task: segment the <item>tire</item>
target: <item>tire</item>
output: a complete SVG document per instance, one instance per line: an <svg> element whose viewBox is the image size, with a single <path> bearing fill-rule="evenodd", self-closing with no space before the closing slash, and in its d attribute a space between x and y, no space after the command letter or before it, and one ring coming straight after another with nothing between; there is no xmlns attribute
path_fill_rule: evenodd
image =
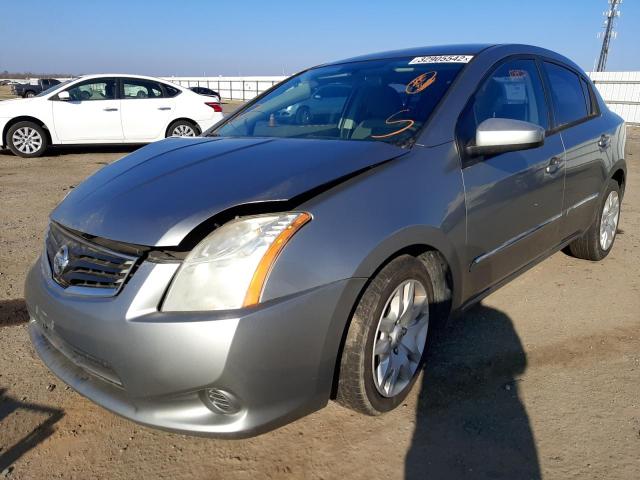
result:
<svg viewBox="0 0 640 480"><path fill-rule="evenodd" d="M311 121L311 113L309 108L304 106L299 108L296 112L295 121L296 119L296 124L301 125L306 125L310 123Z"/></svg>
<svg viewBox="0 0 640 480"><path fill-rule="evenodd" d="M8 130L5 142L8 147L15 155L25 158L29 158L38 157L44 154L49 144L48 136L44 129L39 125L35 123L27 121L23 121L12 125Z"/></svg>
<svg viewBox="0 0 640 480"><path fill-rule="evenodd" d="M200 130L195 123L191 122L187 120L177 120L169 125L166 133L166 137L178 136L193 137L200 135ZM191 132L190 134L186 132Z"/></svg>
<svg viewBox="0 0 640 480"><path fill-rule="evenodd" d="M340 360L340 369L337 390L336 401L346 407L366 415L378 415L396 408L406 397L418 377L423 365L428 344L433 337L433 330L448 313L448 304L440 299L450 299L450 293L444 281L444 269L434 252L428 252L419 258L409 255L401 255L390 262L374 277L365 290L353 314ZM420 309L427 318L426 328L419 326L420 315L414 320L418 333L415 337L410 326L399 338L396 333L403 322L396 321L390 334L383 332L383 324L394 317L390 315L394 302L394 293L407 282L415 282L414 289L417 298L424 294L425 305ZM393 388L385 380L385 364L393 372L393 366L399 366L408 350L413 350L413 354L407 356L408 364L402 365ZM375 354L374 349L386 350L388 344L388 354ZM407 348L411 343L415 348Z"/></svg>
<svg viewBox="0 0 640 480"><path fill-rule="evenodd" d="M24 93L23 98L31 98L35 96L35 92L31 90L29 90Z"/></svg>
<svg viewBox="0 0 640 480"><path fill-rule="evenodd" d="M610 178L603 196L598 204L598 211L594 222L582 236L571 243L568 249L571 255L577 258L594 261L598 261L603 259L608 255L612 248L615 241L620 213L620 206L621 198L619 184L614 180ZM605 237L600 237L605 231L609 234ZM603 214L605 217L603 222Z"/></svg>

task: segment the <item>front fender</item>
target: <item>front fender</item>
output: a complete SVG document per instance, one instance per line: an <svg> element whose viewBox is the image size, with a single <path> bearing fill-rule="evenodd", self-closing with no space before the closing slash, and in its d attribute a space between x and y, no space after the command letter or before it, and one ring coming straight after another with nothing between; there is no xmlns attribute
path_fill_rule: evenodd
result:
<svg viewBox="0 0 640 480"><path fill-rule="evenodd" d="M464 249L466 238L464 191L456 152L452 143L432 148L415 148L407 155L369 170L315 197L293 209L308 211L313 215L313 220L303 227L291 240L280 255L268 277L262 299L266 301L349 278L369 279L389 259L408 247L423 246L439 250L447 261L456 287L461 285L461 261L458 257ZM460 303L460 288L454 288L453 308Z"/></svg>
<svg viewBox="0 0 640 480"><path fill-rule="evenodd" d="M457 307L461 302L459 297L461 289L456 287L460 285L462 273L461 263L454 246L450 239L440 229L427 225L412 225L398 231L386 238L375 247L364 259L356 269L354 276L358 277L371 278L380 267L399 252L418 246L439 251L444 257L450 269L453 285L453 305Z"/></svg>

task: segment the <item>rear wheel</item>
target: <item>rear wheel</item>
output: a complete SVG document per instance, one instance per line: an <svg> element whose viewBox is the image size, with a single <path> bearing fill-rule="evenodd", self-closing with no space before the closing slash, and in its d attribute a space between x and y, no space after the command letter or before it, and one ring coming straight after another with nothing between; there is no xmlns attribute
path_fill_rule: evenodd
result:
<svg viewBox="0 0 640 480"><path fill-rule="evenodd" d="M35 96L35 92L31 90L25 92L23 97L26 98L31 98Z"/></svg>
<svg viewBox="0 0 640 480"><path fill-rule="evenodd" d="M45 152L48 145L48 138L46 133L42 127L35 123L26 121L24 122L19 122L10 127L7 133L6 143L11 151L18 156L28 158L41 156Z"/></svg>
<svg viewBox="0 0 640 480"><path fill-rule="evenodd" d="M616 180L610 179L602 199L598 207L598 213L595 221L582 237L579 238L569 245L569 252L574 256L578 258L596 261L603 259L608 255L612 248L616 237L619 220L621 203L620 194L620 188Z"/></svg>
<svg viewBox="0 0 640 480"><path fill-rule="evenodd" d="M193 123L189 121L185 120L177 120L171 124L167 130L167 137L177 136L178 137L194 137L200 134L199 128Z"/></svg>
<svg viewBox="0 0 640 480"><path fill-rule="evenodd" d="M354 312L347 335L341 359L337 396L337 401L347 407L364 414L377 415L391 410L400 404L408 394L416 380L423 364L428 335L433 329L433 323L441 315L434 303L434 285L426 262L433 261L429 258L419 259L409 255L403 255L394 259L377 274L366 289Z"/></svg>

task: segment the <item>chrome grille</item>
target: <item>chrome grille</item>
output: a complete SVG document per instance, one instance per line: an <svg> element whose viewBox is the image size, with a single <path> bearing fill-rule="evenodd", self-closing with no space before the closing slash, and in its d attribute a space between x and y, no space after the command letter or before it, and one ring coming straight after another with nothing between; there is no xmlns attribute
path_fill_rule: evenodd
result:
<svg viewBox="0 0 640 480"><path fill-rule="evenodd" d="M119 292L139 258L114 251L86 240L53 223L50 226L46 241L46 253L53 280L71 293L98 296L114 296ZM65 261L61 261L56 265L54 260L57 254L64 254Z"/></svg>

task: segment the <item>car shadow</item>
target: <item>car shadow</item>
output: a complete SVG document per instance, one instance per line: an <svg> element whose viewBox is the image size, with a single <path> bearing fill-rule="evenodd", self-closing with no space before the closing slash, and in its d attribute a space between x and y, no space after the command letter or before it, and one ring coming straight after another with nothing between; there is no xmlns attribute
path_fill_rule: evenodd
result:
<svg viewBox="0 0 640 480"><path fill-rule="evenodd" d="M0 301L0 328L28 322L29 316L26 307L25 301L22 299L13 299L9 300Z"/></svg>
<svg viewBox="0 0 640 480"><path fill-rule="evenodd" d="M461 316L451 320L438 332L429 349L416 412L416 425L410 448L405 461L405 475L408 480L421 479L541 479L536 445L525 407L519 396L519 377L526 369L527 357L510 318L504 312L479 304Z"/></svg>
<svg viewBox="0 0 640 480"><path fill-rule="evenodd" d="M129 144L125 145L72 145L58 146L50 147L45 154L49 157L70 154L110 153L130 153L143 146L142 144Z"/></svg>
<svg viewBox="0 0 640 480"><path fill-rule="evenodd" d="M112 153L121 153L125 154L130 153L145 145L143 144L108 145L75 145L53 146L48 148L43 157L55 157L70 154ZM0 156L14 157L14 154L8 149L0 149Z"/></svg>
<svg viewBox="0 0 640 480"><path fill-rule="evenodd" d="M51 435L54 431L54 426L64 415L64 411L60 409L17 400L6 394L6 389L0 387L0 429L3 420L13 413L19 410L44 415L45 419L40 423L34 429L8 448L0 450L0 472L4 472L14 463L27 452L32 449Z"/></svg>
<svg viewBox="0 0 640 480"><path fill-rule="evenodd" d="M64 416L64 411L59 409L16 399L7 394L6 388L0 387L0 429L4 428L2 424L8 416L17 411L33 413L45 417L35 428L10 447L0 449L0 473L10 468L12 464L27 452L51 435L54 431L53 426ZM13 326L27 322L29 318L24 299L13 299L0 301L0 329Z"/></svg>

